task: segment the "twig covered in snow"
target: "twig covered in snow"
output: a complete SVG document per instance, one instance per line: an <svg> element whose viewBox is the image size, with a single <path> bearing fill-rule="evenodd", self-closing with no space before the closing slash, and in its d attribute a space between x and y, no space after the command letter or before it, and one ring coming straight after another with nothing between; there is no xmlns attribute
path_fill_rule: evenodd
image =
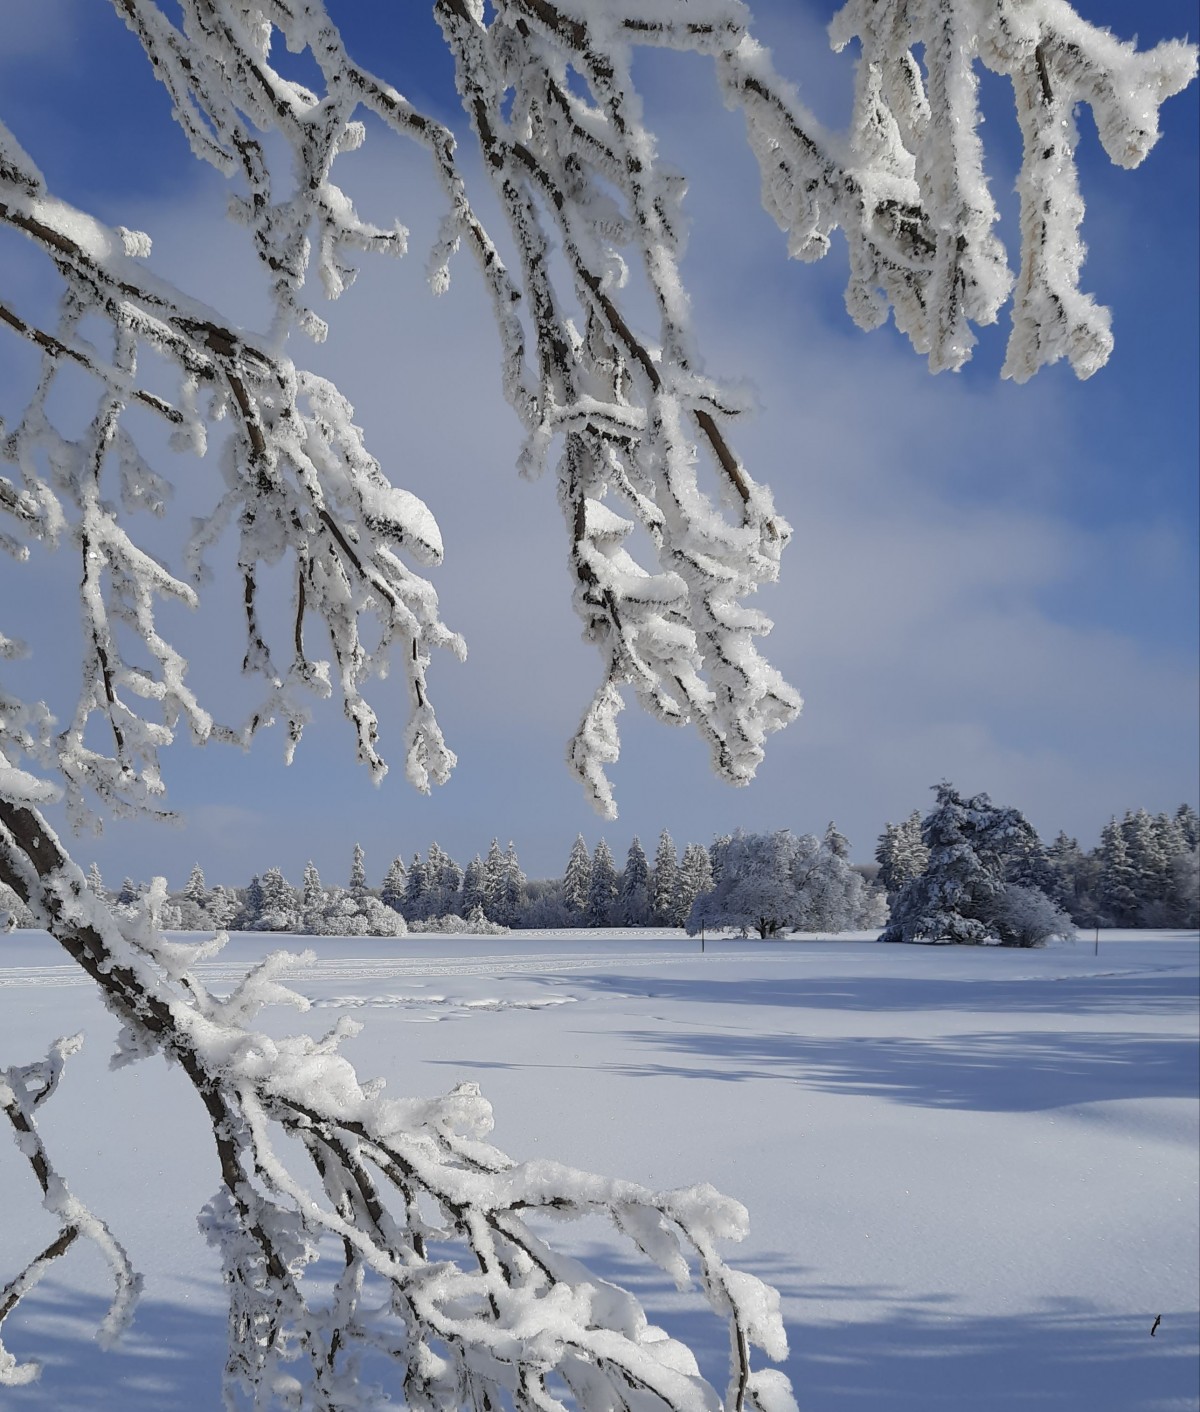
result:
<svg viewBox="0 0 1200 1412"><path fill-rule="evenodd" d="M56 1260L64 1255L80 1237L92 1241L108 1265L114 1281L114 1298L97 1334L103 1346L112 1345L130 1321L143 1282L132 1268L127 1253L102 1221L74 1196L52 1163L36 1124L35 1113L56 1090L65 1060L80 1048L82 1035L57 1040L44 1061L0 1071L0 1103L14 1131L17 1146L30 1165L40 1187L43 1207L61 1222L57 1236L0 1290L0 1326ZM33 1381L41 1370L36 1362L20 1363L0 1344L0 1384L17 1385Z"/></svg>

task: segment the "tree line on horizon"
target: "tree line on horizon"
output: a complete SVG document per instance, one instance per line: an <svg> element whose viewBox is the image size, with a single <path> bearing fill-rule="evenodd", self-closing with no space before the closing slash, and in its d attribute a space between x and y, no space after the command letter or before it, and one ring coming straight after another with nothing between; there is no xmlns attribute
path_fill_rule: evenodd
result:
<svg viewBox="0 0 1200 1412"><path fill-rule="evenodd" d="M848 843L832 822L822 837L783 830L762 834L740 832L678 849L665 828L651 860L635 836L621 868L603 837L593 850L577 835L560 878L528 879L521 867L515 845L494 840L463 868L436 842L406 863L396 856L376 888L367 882L365 849L356 843L346 884L325 884L311 861L296 887L271 866L242 886L210 885L197 864L179 892L127 879L111 892L93 863L88 878L93 892L123 908L152 908L163 927L180 930L227 929L337 936L398 936L411 929L482 934L529 928L671 927L699 930L729 928L771 936L788 931L827 932L882 928L882 940L979 940L992 936L1018 945L1078 926L1192 927L1200 924L1200 817L1185 803L1172 814L1134 810L1105 824L1097 847L1087 851L1062 831L1047 845L1018 810L993 806L987 794L966 798L943 782L933 811L884 826L871 864L851 864ZM16 898L0 898L16 927L30 924Z"/></svg>

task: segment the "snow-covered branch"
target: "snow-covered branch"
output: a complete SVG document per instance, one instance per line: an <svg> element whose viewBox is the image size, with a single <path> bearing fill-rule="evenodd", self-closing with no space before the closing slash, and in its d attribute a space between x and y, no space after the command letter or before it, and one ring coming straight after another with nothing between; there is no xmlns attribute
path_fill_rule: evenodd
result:
<svg viewBox="0 0 1200 1412"><path fill-rule="evenodd" d="M388 1099L379 1080L363 1084L337 1049L359 1027L345 1018L324 1037L271 1038L251 1027L260 1008L283 1001L308 1007L283 981L292 958L279 952L249 974L229 998L212 995L189 966L214 948L165 942L135 918L118 927L37 811L0 799L0 876L97 982L108 1006L123 1023L120 1063L159 1052L186 1072L210 1117L221 1184L201 1223L220 1252L230 1293L230 1353L225 1374L226 1395L299 1408L350 1409L377 1405L381 1391L401 1392L410 1407L499 1406L565 1412L563 1384L577 1406L710 1412L722 1407L777 1412L794 1407L784 1377L752 1366L753 1348L782 1359L787 1347L774 1290L724 1264L717 1243L746 1233L745 1209L704 1186L662 1193L543 1161L515 1163L486 1140L492 1110L472 1083L432 1100ZM683 1287L695 1284L730 1328L730 1384L724 1400L701 1376L690 1350L649 1322L635 1299L554 1250L530 1222L539 1215L605 1215L634 1249ZM51 1092L71 1041L58 1045L47 1064L4 1074L0 1096L54 1211L94 1239L112 1238L66 1197L32 1125L32 1112ZM110 1323L127 1316L137 1285L122 1256L114 1265L120 1296ZM19 1294L71 1241L59 1242L9 1287ZM310 1293L317 1280L335 1266L331 1297Z"/></svg>
<svg viewBox="0 0 1200 1412"><path fill-rule="evenodd" d="M431 707L425 675L433 646L463 653L462 642L439 621L435 591L401 556L424 566L440 563L442 548L438 526L421 500L390 485L352 420L353 409L337 389L153 276L139 261L149 242L131 232L113 231L51 196L35 166L1 128L0 221L28 236L51 258L65 286L58 327L44 331L11 314L6 323L41 348L43 374L23 417L3 440L3 454L21 470L21 485L4 481L0 501L22 539L71 546L79 558L84 675L74 719L42 759L62 775L72 807L82 813L86 788L95 792L108 810L152 809L163 790L157 756L182 719L198 743L217 735L240 741L280 716L294 748L308 715L305 695L330 693L329 667L308 653L305 618L317 614L328 632L345 709L356 730L359 756L377 779L387 770L377 747L377 717L361 691L367 678L384 672L397 645L411 696L405 763L410 780L421 789L445 779L454 764ZM205 452L209 423L227 417L233 424L222 453L223 492L211 516L197 523L188 558L193 580L204 581L204 553L232 524L237 526L246 628L245 668L266 679L267 694L245 727L220 727L185 682L186 662L158 632L154 603L165 596L195 607L198 592L139 546L123 524L121 510L162 512L172 488L145 460L121 418L130 403L147 408L172 424L175 450ZM61 368L65 362L85 369L100 386L96 410L84 435L74 439L57 430L50 399ZM290 553L295 564L291 618L273 636L257 611L260 571ZM173 401L138 385L138 357L145 349L177 368L178 387ZM112 353L106 357L79 330L96 315L111 329ZM122 653L117 626L131 630L152 666ZM102 751L87 732L94 715L106 720L111 748ZM120 510L105 495L104 479L114 462L120 485ZM363 646L359 625L373 622L374 647Z"/></svg>

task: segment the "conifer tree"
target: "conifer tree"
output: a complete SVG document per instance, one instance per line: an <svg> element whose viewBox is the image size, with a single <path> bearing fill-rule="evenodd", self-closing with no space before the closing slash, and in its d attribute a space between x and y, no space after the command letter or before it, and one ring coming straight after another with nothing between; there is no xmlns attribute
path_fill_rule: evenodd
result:
<svg viewBox="0 0 1200 1412"><path fill-rule="evenodd" d="M263 912L264 900L262 881L259 875L255 873L245 891L234 923L238 930L254 930Z"/></svg>
<svg viewBox="0 0 1200 1412"><path fill-rule="evenodd" d="M310 859L304 868L300 902L300 925L305 935L324 935L323 918L328 901L316 866Z"/></svg>
<svg viewBox="0 0 1200 1412"><path fill-rule="evenodd" d="M86 875L89 889L94 895L102 900L107 900L107 894L98 864L94 860L90 865Z"/></svg>
<svg viewBox="0 0 1200 1412"><path fill-rule="evenodd" d="M929 852L922 838L921 817L919 810L914 810L902 824L888 823L878 842L874 857L880 866L879 881L887 893L889 904L893 903L905 886L923 872L928 862Z"/></svg>
<svg viewBox="0 0 1200 1412"><path fill-rule="evenodd" d="M948 781L935 786L936 806L922 823L922 839L930 853L924 872L907 884L892 908L891 920L880 941L925 941L937 943L979 944L1002 935L1006 870L1013 859L1029 848L1035 832L1017 809L994 805L985 793L964 799Z"/></svg>
<svg viewBox="0 0 1200 1412"><path fill-rule="evenodd" d="M590 893L592 864L585 840L580 833L573 844L563 878L563 904L568 912L582 919L586 915Z"/></svg>
<svg viewBox="0 0 1200 1412"><path fill-rule="evenodd" d="M514 925L520 915L525 899L527 879L520 866L514 842L510 840L505 851L503 862L503 883L502 904L503 916L499 919L505 927Z"/></svg>
<svg viewBox="0 0 1200 1412"><path fill-rule="evenodd" d="M428 917L428 873L427 864L415 852L407 874L403 915L409 923Z"/></svg>
<svg viewBox="0 0 1200 1412"><path fill-rule="evenodd" d="M639 838L635 835L628 849L625 866L620 877L615 916L622 926L639 927L650 923L650 876L648 862Z"/></svg>
<svg viewBox="0 0 1200 1412"><path fill-rule="evenodd" d="M689 843L685 847L676 875L676 881L671 910L671 923L675 926L685 926L696 900L711 891L713 887L713 875L708 849L701 845Z"/></svg>
<svg viewBox="0 0 1200 1412"><path fill-rule="evenodd" d="M604 927L610 924L618 890L618 881L614 858L605 838L600 838L592 855L588 893L585 913L587 924L593 927Z"/></svg>
<svg viewBox="0 0 1200 1412"><path fill-rule="evenodd" d="M1200 849L1200 814L1187 803L1180 805L1174 816L1174 818L1187 849L1193 851Z"/></svg>
<svg viewBox="0 0 1200 1412"><path fill-rule="evenodd" d="M464 872L462 888L462 902L464 916L471 918L477 911L486 918L485 864L477 853L469 862Z"/></svg>
<svg viewBox="0 0 1200 1412"><path fill-rule="evenodd" d="M1137 916L1138 902L1135 871L1131 863L1124 831L1114 817L1103 827L1099 849L1100 872L1099 879L1100 900L1109 925L1125 926L1133 924Z"/></svg>
<svg viewBox="0 0 1200 1412"><path fill-rule="evenodd" d="M401 857L397 856L393 861L384 877L381 889L380 900L387 906L399 913L403 912L406 894L407 872Z"/></svg>
<svg viewBox="0 0 1200 1412"><path fill-rule="evenodd" d="M197 907L202 909L206 908L208 900L208 890L204 873L198 863L193 866L182 895Z"/></svg>
<svg viewBox="0 0 1200 1412"><path fill-rule="evenodd" d="M674 902L678 873L678 862L675 846L669 833L664 827L658 841L652 873L652 906L654 922L658 925L672 925Z"/></svg>
<svg viewBox="0 0 1200 1412"><path fill-rule="evenodd" d="M484 863L483 894L483 905L485 913L489 920L499 921L504 908L505 883L504 872L504 857L497 837L492 837Z"/></svg>
<svg viewBox="0 0 1200 1412"><path fill-rule="evenodd" d="M349 881L349 891L356 896L361 896L367 892L367 882L365 866L365 851L360 843L356 842L354 848L352 864Z"/></svg>
<svg viewBox="0 0 1200 1412"><path fill-rule="evenodd" d="M838 829L834 821L829 821L823 839L823 845L833 857L849 861L850 849L848 840Z"/></svg>

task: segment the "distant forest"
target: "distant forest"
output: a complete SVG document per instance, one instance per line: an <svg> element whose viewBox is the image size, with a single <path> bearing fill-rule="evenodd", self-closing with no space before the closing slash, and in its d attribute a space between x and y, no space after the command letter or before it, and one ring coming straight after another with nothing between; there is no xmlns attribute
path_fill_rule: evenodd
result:
<svg viewBox="0 0 1200 1412"><path fill-rule="evenodd" d="M1004 940L1020 945L1077 927L1194 927L1200 924L1200 817L1185 803L1172 814L1132 811L1105 824L1097 847L1086 851L1063 832L1046 844L1016 809L994 807L985 794L966 799L942 783L932 812L885 825L870 864L851 864L849 843L831 822L822 836L738 833L680 847L663 830L651 858L635 837L621 866L603 838L590 851L580 835L569 849L561 877L527 879L514 844L493 839L486 852L461 865L434 841L423 856L392 859L377 886L369 882L364 849L355 844L345 882L326 884L310 862L297 886L271 866L240 884L210 883L197 865L181 890L172 893L161 879L109 888L93 863L88 880L95 894L131 912L147 912L166 930L232 929L322 935L404 935L408 929L483 934L523 928L687 927L731 928L762 934L880 929L885 940ZM12 926L36 926L36 920L11 893L0 898Z"/></svg>

